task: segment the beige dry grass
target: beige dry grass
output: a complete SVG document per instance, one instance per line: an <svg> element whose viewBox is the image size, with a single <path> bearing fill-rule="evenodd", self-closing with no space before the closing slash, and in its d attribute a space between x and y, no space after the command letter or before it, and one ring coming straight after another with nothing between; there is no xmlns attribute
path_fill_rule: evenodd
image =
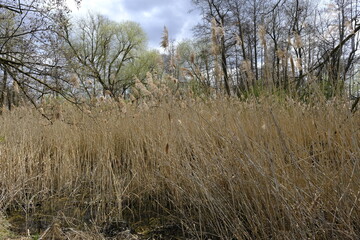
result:
<svg viewBox="0 0 360 240"><path fill-rule="evenodd" d="M271 97L243 102L226 99L164 103L143 111L128 105L126 113L110 107L100 106L87 112L79 112L71 107L63 106L62 120L57 120L51 125L35 111L28 109L18 109L1 117L0 122L0 173L0 207L8 216L10 222L17 215L24 216L18 230L25 230L32 227L36 221L50 223L55 219L71 226L80 226L84 223L97 225L116 220L125 220L139 229L146 230L143 222L155 222L159 225L171 222L181 227L188 236L204 240L207 235L212 239L354 239L360 238L360 211L359 207L360 181L359 161L360 157L360 114L351 115L346 103L338 101L305 104L290 100L285 101Z"/></svg>

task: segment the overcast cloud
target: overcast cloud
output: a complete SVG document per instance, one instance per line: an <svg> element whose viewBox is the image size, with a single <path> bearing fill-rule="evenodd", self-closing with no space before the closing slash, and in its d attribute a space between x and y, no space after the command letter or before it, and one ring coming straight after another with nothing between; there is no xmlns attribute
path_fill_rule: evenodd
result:
<svg viewBox="0 0 360 240"><path fill-rule="evenodd" d="M190 0L82 0L81 7L80 9L76 9L75 5L70 0L69 4L75 16L86 14L89 10L93 12L98 12L109 17L111 19L120 22L126 20L131 20L140 23L147 34L149 41L149 46L152 48L158 48L160 44L162 34L164 26L168 27L170 38L179 41L187 38L191 38L192 34L191 28L200 21L200 14L196 11L190 11L194 8Z"/></svg>

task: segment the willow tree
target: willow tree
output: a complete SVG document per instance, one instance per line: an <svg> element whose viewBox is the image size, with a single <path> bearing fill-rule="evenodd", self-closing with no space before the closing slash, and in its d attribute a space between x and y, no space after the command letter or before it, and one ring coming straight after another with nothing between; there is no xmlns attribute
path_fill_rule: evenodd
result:
<svg viewBox="0 0 360 240"><path fill-rule="evenodd" d="M102 15L89 13L88 16L71 25L69 24L64 26L64 30L62 36L65 41L65 48L64 52L69 65L70 71L74 72L89 97L97 96L106 93L113 97L117 97L122 94L132 83L134 75L137 75L136 64L146 49L146 35L138 23L128 21L120 23L115 22Z"/></svg>

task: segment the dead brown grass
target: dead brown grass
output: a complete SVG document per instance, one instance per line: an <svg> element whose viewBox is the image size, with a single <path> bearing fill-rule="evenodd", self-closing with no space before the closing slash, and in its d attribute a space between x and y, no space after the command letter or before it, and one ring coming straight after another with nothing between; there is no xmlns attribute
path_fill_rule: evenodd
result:
<svg viewBox="0 0 360 240"><path fill-rule="evenodd" d="M80 112L70 107L63 107L62 118L51 125L36 112L28 109L20 109L2 116L0 122L0 173L0 207L8 216L10 222L21 214L22 224L16 225L22 230L40 228L55 219L71 226L90 224L97 226L110 221L125 220L139 230L146 231L145 223L156 221L156 225L171 223L181 228L188 237L200 239L296 239L358 239L360 235L360 211L359 207L360 181L359 161L360 157L360 114L351 115L348 104L338 101L323 103L302 104L292 100L282 101L272 97L244 102L226 99L163 104L142 111L130 106L125 113L112 108L99 107L87 112Z"/></svg>

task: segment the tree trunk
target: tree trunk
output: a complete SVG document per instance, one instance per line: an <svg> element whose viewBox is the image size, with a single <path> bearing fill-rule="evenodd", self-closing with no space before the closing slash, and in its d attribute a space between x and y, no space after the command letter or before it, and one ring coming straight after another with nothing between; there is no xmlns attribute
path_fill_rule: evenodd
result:
<svg viewBox="0 0 360 240"><path fill-rule="evenodd" d="M221 62L224 80L225 89L227 94L230 96L231 94L229 82L229 80L227 68L226 48L225 45L225 38L223 35L221 38L222 51L221 52Z"/></svg>
<svg viewBox="0 0 360 240"><path fill-rule="evenodd" d="M0 97L0 114L2 114L3 108L5 104L6 93L7 87L7 73L5 69L3 72L3 79L1 88Z"/></svg>

